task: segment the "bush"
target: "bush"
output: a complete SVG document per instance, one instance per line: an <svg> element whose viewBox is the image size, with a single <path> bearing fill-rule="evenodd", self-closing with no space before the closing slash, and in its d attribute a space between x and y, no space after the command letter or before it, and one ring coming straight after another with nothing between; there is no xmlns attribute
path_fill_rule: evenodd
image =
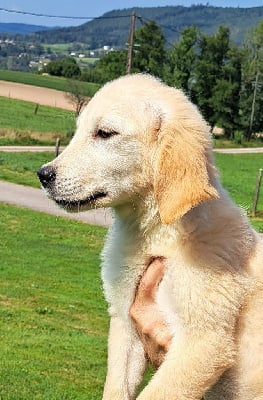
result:
<svg viewBox="0 0 263 400"><path fill-rule="evenodd" d="M48 65L44 67L43 72L51 75L58 76L62 76L68 78L78 78L81 74L80 68L77 64L76 60L73 58L68 57L68 58L63 59L61 60L51 61Z"/></svg>

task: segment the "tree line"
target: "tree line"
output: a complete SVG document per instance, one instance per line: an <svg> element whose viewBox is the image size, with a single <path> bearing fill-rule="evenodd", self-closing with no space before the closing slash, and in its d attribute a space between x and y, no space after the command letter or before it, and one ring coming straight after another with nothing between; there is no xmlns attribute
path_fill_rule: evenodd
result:
<svg viewBox="0 0 263 400"><path fill-rule="evenodd" d="M135 31L131 73L143 72L152 74L160 78L168 84L182 89L199 108L210 125L223 128L227 137L231 139L244 135L249 141L253 134L263 131L263 21L248 33L242 46L238 46L231 42L229 28L221 25L213 36L204 34L195 26L188 27L182 30L179 41L167 49L165 37L161 28L156 22L149 21ZM73 71L78 79L102 84L126 73L126 66L127 50L111 51L99 60L96 65L81 71L77 71L77 66L69 65L69 60L64 61L67 65L66 72ZM50 68L54 66L50 63L46 71L50 73Z"/></svg>
<svg viewBox="0 0 263 400"><path fill-rule="evenodd" d="M122 48L128 31L129 21L132 12L135 12L138 17L136 20L136 28L141 27L141 21L147 21L152 20L157 22L159 26L162 26L167 41L173 43L177 42L181 31L184 27L194 25L198 26L205 34L213 34L219 25L225 25L231 27L231 37L234 42L238 44L242 44L246 32L249 27L254 26L263 18L263 7L250 7L246 8L234 7L215 7L208 4L204 5L193 5L189 7L183 6L147 7L135 7L107 12L100 17L91 20L79 26L48 30L44 32L37 32L25 36L26 39L32 42L52 44L53 43L80 43L86 46L87 49L97 49L107 45L116 48Z"/></svg>

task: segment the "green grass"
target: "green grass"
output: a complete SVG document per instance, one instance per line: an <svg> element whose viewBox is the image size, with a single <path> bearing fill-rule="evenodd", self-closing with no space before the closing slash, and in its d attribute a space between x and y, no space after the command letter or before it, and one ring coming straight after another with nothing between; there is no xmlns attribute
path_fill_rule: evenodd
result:
<svg viewBox="0 0 263 400"><path fill-rule="evenodd" d="M54 44L43 44L44 49L47 51L49 49L53 50L51 51L53 52L60 53L64 53L68 51L72 47L71 44L65 43L58 43Z"/></svg>
<svg viewBox="0 0 263 400"><path fill-rule="evenodd" d="M220 172L222 183L230 193L234 201L243 207L247 210L251 209L253 202L254 191L259 167L263 169L263 159L262 154L215 154L216 163ZM17 183L35 186L39 185L35 176L35 171L44 163L51 160L55 156L50 153L8 153L0 152L0 179L8 180ZM259 204L259 208L263 211L263 192Z"/></svg>
<svg viewBox="0 0 263 400"><path fill-rule="evenodd" d="M0 80L9 81L31 85L45 87L67 92L69 89L68 81L66 78L50 76L45 76L32 73L28 72L12 71L4 70L0 70ZM83 90L83 94L89 97L93 96L99 88L99 84L85 82L81 82Z"/></svg>
<svg viewBox="0 0 263 400"><path fill-rule="evenodd" d="M249 141L248 141L244 139L240 142L238 142L234 140L230 140L223 137L222 138L214 139L213 142L213 147L218 149L225 148L250 148L263 147L263 142L262 138L253 138Z"/></svg>
<svg viewBox="0 0 263 400"><path fill-rule="evenodd" d="M99 255L106 230L105 229L1 204L0 231L1 229L0 256L1 261L0 270L0 351L1 355L0 372L0 400L26 400L30 399L49 400L100 400L106 369L106 347L108 326L107 307L102 295L99 265ZM262 155L234 155L216 154L216 161L221 173L223 183L237 202L246 207L252 203L255 180L262 161ZM41 164L52 159L54 154L46 153L0 153L0 178L34 186L39 186L35 173ZM260 230L263 226L261 220L256 220L254 224Z"/></svg>
<svg viewBox="0 0 263 400"><path fill-rule="evenodd" d="M252 208L256 181L257 179L258 169L262 167L263 159L261 154L215 154L216 163L220 172L222 182L224 186L229 192L234 201L240 206L246 210L249 214ZM0 180L4 180L20 184L36 187L40 187L36 172L42 164L51 161L54 157L54 153L10 153L0 152ZM253 219L252 223L258 231L263 232L263 192L261 189L258 206L257 218Z"/></svg>
<svg viewBox="0 0 263 400"><path fill-rule="evenodd" d="M82 67L87 67L94 64L95 63L99 60L100 60L100 58L90 57L84 57L86 58L77 59L79 65L84 66Z"/></svg>
<svg viewBox="0 0 263 400"><path fill-rule="evenodd" d="M263 168L263 158L262 154L215 154L216 163L220 173L221 180L224 186L229 192L234 201L248 211L252 208L256 182L259 168ZM263 210L263 191L259 203L259 209Z"/></svg>
<svg viewBox="0 0 263 400"><path fill-rule="evenodd" d="M28 102L11 99L10 98L0 97L0 107L1 111L0 116L0 145L11 144L23 144L46 143L54 143L56 137L59 137L65 141L68 141L68 137L75 131L75 122L76 118L74 112L46 106L39 105L36 115L35 112L36 104Z"/></svg>
<svg viewBox="0 0 263 400"><path fill-rule="evenodd" d="M36 172L40 167L41 165L50 161L54 158L54 153L48 153L42 152L38 153L30 152L12 153L4 152L0 152L0 180L4 180L9 181L15 183L26 185L39 188L40 184L36 174Z"/></svg>
<svg viewBox="0 0 263 400"><path fill-rule="evenodd" d="M0 373L0 398L4 400L41 399L49 400L68 399L84 399L99 400L101 396L106 367L106 339L108 328L108 318L101 288L99 261L99 255L105 233L105 229L42 214L1 204L1 212L0 227L1 231L0 252L1 265L0 298L0 350L1 354Z"/></svg>

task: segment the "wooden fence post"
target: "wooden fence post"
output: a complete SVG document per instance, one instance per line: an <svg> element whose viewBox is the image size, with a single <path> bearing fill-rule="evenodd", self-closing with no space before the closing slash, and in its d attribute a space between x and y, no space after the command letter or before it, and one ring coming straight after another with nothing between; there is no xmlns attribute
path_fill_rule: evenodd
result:
<svg viewBox="0 0 263 400"><path fill-rule="evenodd" d="M254 197L254 199L252 211L252 217L255 217L257 208L258 201L260 189L262 176L262 169L259 169L258 174L256 185Z"/></svg>
<svg viewBox="0 0 263 400"><path fill-rule="evenodd" d="M39 105L37 102L35 105L34 114L36 115L38 111Z"/></svg>
<svg viewBox="0 0 263 400"><path fill-rule="evenodd" d="M59 136L56 140L55 155L56 158L59 154L60 140Z"/></svg>

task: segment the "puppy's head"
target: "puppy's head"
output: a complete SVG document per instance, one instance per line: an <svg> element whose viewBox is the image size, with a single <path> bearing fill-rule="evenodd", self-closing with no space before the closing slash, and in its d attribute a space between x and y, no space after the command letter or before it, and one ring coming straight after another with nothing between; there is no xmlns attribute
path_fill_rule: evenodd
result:
<svg viewBox="0 0 263 400"><path fill-rule="evenodd" d="M217 197L217 193L211 182L213 173L208 158L210 143L209 130L196 108L180 91L168 87L150 76L138 74L124 77L105 85L93 98L83 111L78 120L76 134L69 145L60 156L50 163L43 166L38 173L42 185L56 202L70 210L77 211L97 207L111 206L115 207L128 203L132 204L152 191L156 199L162 222L168 224L173 222L199 203Z"/></svg>

